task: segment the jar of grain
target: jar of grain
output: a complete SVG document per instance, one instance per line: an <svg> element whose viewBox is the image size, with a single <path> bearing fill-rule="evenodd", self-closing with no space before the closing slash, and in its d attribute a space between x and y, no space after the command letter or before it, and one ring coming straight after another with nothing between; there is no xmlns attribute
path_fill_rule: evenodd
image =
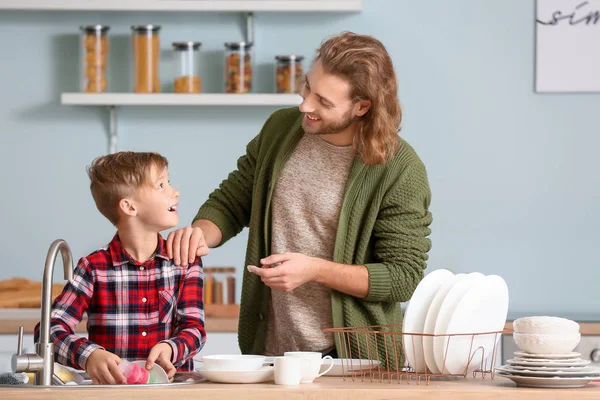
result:
<svg viewBox="0 0 600 400"><path fill-rule="evenodd" d="M160 26L154 25L143 25L141 26L132 26L133 73L134 89L134 93L160 93L159 65L160 57L160 41L159 34Z"/></svg>
<svg viewBox="0 0 600 400"><path fill-rule="evenodd" d="M298 80L303 76L303 68L302 64L303 56L293 55L287 55L285 56L276 56L276 65L275 69L276 87L277 93L296 93Z"/></svg>
<svg viewBox="0 0 600 400"><path fill-rule="evenodd" d="M80 45L81 56L80 65L80 88L82 92L95 93L106 92L108 85L107 69L108 63L109 43L107 34L110 26L100 25L91 25L89 26L81 26Z"/></svg>
<svg viewBox="0 0 600 400"><path fill-rule="evenodd" d="M201 78L199 74L199 49L202 43L198 42L176 42L172 44L176 53L178 53L180 66L178 74L174 81L174 93L201 93Z"/></svg>
<svg viewBox="0 0 600 400"><path fill-rule="evenodd" d="M227 42L225 46L225 93L249 93L252 89L252 56L251 51L252 47L252 43L240 42Z"/></svg>

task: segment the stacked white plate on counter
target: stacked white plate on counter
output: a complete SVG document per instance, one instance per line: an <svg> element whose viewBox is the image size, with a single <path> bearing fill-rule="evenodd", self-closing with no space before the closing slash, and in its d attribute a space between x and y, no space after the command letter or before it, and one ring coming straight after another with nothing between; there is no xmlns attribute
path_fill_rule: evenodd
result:
<svg viewBox="0 0 600 400"><path fill-rule="evenodd" d="M507 360L507 365L496 368L496 375L513 380L518 386L529 387L558 388L565 388L582 387L592 381L600 378L600 369L589 365L591 361L580 359L581 353L572 352L580 341L579 324L573 321L563 318L542 316L519 318L513 322L513 337L517 346L523 351L517 351L512 359Z"/></svg>
<svg viewBox="0 0 600 400"><path fill-rule="evenodd" d="M404 348L407 361L414 372L450 375L465 374L491 359L500 338L500 334L447 336L453 334L465 334L499 332L503 330L507 315L509 300L508 288L503 278L497 275L485 275L477 272L455 274L445 268L427 274L417 287L406 309L402 328ZM429 333L436 336L422 336Z"/></svg>

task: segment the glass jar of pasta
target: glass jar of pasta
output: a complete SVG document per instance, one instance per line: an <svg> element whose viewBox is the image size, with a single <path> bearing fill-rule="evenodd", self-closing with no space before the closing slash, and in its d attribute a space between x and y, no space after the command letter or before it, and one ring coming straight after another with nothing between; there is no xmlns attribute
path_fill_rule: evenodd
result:
<svg viewBox="0 0 600 400"><path fill-rule="evenodd" d="M201 93L201 78L199 74L199 49L202 43L198 42L176 42L172 44L176 53L178 53L180 66L177 76L174 80L174 87L173 89L175 93Z"/></svg>
<svg viewBox="0 0 600 400"><path fill-rule="evenodd" d="M252 89L252 43L240 42L229 42L225 44L225 93L249 93Z"/></svg>
<svg viewBox="0 0 600 400"><path fill-rule="evenodd" d="M80 71L80 88L82 92L92 93L107 92L108 80L107 71L108 65L109 43L108 36L109 26L101 25L91 25L89 26L81 26L80 47L81 52Z"/></svg>
<svg viewBox="0 0 600 400"><path fill-rule="evenodd" d="M159 63L160 59L160 39L159 34L160 26L154 25L143 25L139 26L132 26L133 73L134 87L134 92L139 93L160 93Z"/></svg>
<svg viewBox="0 0 600 400"><path fill-rule="evenodd" d="M296 93L297 87L298 79L303 76L303 68L302 61L305 57L296 55L287 55L283 56L276 56L275 79L276 77L276 89L277 93Z"/></svg>

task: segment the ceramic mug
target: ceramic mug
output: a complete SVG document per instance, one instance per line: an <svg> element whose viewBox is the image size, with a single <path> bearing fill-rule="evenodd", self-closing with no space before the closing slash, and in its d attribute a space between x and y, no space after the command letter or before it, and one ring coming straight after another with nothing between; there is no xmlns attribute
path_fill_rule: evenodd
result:
<svg viewBox="0 0 600 400"><path fill-rule="evenodd" d="M282 385L298 385L305 374L310 368L310 363L308 360L294 357L279 356L274 358L274 378L275 384Z"/></svg>
<svg viewBox="0 0 600 400"><path fill-rule="evenodd" d="M310 366L308 370L301 379L300 383L311 383L317 378L325 374L330 371L333 366L333 358L328 355L322 358L322 353L318 352L285 352L284 356L307 359L310 363ZM321 366L325 360L330 360L330 364L328 368L323 372L319 373Z"/></svg>

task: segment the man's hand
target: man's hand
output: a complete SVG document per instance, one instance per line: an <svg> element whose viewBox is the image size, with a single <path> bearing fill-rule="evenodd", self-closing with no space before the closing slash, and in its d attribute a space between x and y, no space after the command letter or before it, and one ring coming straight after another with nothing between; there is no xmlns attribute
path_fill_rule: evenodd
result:
<svg viewBox="0 0 600 400"><path fill-rule="evenodd" d="M202 257L209 253L209 248L206 242L203 231L198 227L187 226L187 227L170 232L167 239L167 251L169 258L173 259L174 265L186 267L195 260L196 256Z"/></svg>
<svg viewBox="0 0 600 400"><path fill-rule="evenodd" d="M311 257L297 253L284 253L269 256L261 260L262 268L251 265L247 267L249 271L260 276L262 281L268 286L278 291L287 292L291 291L305 283L316 280L318 275L318 266L320 259Z"/></svg>
<svg viewBox="0 0 600 400"><path fill-rule="evenodd" d="M121 360L117 355L101 349L97 349L91 353L86 362L86 371L92 380L93 384L126 384L127 382L126 378L118 366Z"/></svg>
<svg viewBox="0 0 600 400"><path fill-rule="evenodd" d="M176 369L170 360L172 356L172 350L171 346L167 343L159 343L152 348L150 352L146 361L146 369L150 370L153 366L155 362L163 368L167 374L169 379L173 377L176 373Z"/></svg>

